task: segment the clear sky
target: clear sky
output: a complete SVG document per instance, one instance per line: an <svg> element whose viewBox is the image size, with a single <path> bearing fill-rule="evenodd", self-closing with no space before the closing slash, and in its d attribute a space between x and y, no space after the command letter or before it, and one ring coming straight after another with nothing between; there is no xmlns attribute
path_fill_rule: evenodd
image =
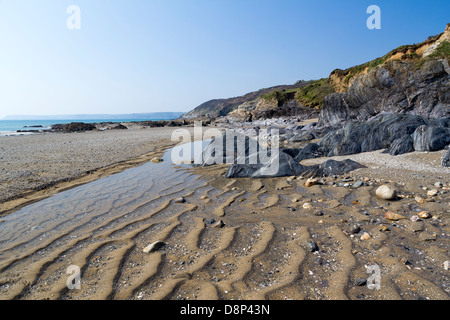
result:
<svg viewBox="0 0 450 320"><path fill-rule="evenodd" d="M0 116L25 114L126 113L169 111L188 111L209 99L234 97L262 88L282 84L291 84L300 79L308 80L326 77L336 68L345 68L374 59L401 45L421 42L429 36L443 32L450 19L450 0L421 1L393 0L331 0L313 1L291 0L27 0L0 0ZM365 10L373 4L381 8L381 29L369 30L365 24L370 15ZM66 22L72 15L66 12L70 4L80 7L80 29L69 29Z"/></svg>

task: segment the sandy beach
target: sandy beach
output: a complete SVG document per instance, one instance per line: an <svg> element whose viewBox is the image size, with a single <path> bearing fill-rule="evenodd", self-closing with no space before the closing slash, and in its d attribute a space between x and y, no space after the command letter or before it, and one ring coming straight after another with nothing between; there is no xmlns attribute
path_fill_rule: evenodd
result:
<svg viewBox="0 0 450 320"><path fill-rule="evenodd" d="M139 124L132 125L128 123L128 130L113 130L72 133L50 133L16 136L0 137L0 215L4 214L18 206L47 197L60 191L122 171L126 169L149 161L154 157L162 155L165 149L177 144L170 139L174 128L165 127L159 128L142 128Z"/></svg>
<svg viewBox="0 0 450 320"><path fill-rule="evenodd" d="M169 140L173 128L132 129L128 130L12 137L2 140L2 166L9 174L2 173L1 197L15 199L2 204L3 215L0 225L4 232L0 239L0 299L201 299L296 299L352 299L448 299L450 291L448 269L450 193L447 168L440 167L439 160L444 152L412 153L394 157L379 151L344 157L353 159L367 166L343 176L327 177L311 187L305 187L306 180L300 177L224 179L228 164L199 168L171 166L166 161L155 163L148 162L176 143ZM81 289L73 290L67 288L67 268L74 265L81 269ZM398 196L394 201L376 198L375 191L381 184L389 184L397 190ZM378 290L370 286L374 270L380 273ZM388 211L403 215L402 219L393 221L384 217ZM425 211L430 214L416 221L413 217ZM163 244L154 250L145 248L157 242ZM301 164L320 162L325 159L309 159Z"/></svg>

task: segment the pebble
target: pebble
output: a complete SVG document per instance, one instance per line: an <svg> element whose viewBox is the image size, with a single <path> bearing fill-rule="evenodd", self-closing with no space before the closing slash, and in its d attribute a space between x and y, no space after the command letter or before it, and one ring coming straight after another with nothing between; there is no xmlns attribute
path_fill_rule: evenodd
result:
<svg viewBox="0 0 450 320"><path fill-rule="evenodd" d="M361 229L358 225L354 225L351 230L350 233L355 234L359 233Z"/></svg>
<svg viewBox="0 0 450 320"><path fill-rule="evenodd" d="M420 219L418 215L414 215L409 219L414 222L421 220Z"/></svg>
<svg viewBox="0 0 450 320"><path fill-rule="evenodd" d="M159 163L163 161L164 160L160 157L155 157L151 159L151 162L155 163Z"/></svg>
<svg viewBox="0 0 450 320"><path fill-rule="evenodd" d="M175 203L185 203L186 201L184 197L180 197L176 199L175 198Z"/></svg>
<svg viewBox="0 0 450 320"><path fill-rule="evenodd" d="M310 203L307 202L303 204L303 208L305 209L309 209L313 207L312 206Z"/></svg>
<svg viewBox="0 0 450 320"><path fill-rule="evenodd" d="M361 236L361 237L360 239L364 241L367 240L371 239L370 235L366 232Z"/></svg>
<svg viewBox="0 0 450 320"><path fill-rule="evenodd" d="M428 191L427 194L429 196L436 196L438 192L436 189L432 189Z"/></svg>
<svg viewBox="0 0 450 320"><path fill-rule="evenodd" d="M431 217L431 214L426 211L421 211L423 212L418 213L418 217L423 218L421 219L426 219Z"/></svg>
<svg viewBox="0 0 450 320"><path fill-rule="evenodd" d="M221 228L226 225L225 224L222 220L220 220L212 224L212 227L217 228Z"/></svg>
<svg viewBox="0 0 450 320"><path fill-rule="evenodd" d="M355 182L352 186L352 188L360 188L358 187L362 186L363 182L362 181L359 181Z"/></svg>
<svg viewBox="0 0 450 320"><path fill-rule="evenodd" d="M443 264L445 270L449 270L450 268L450 261L445 261Z"/></svg>
<svg viewBox="0 0 450 320"><path fill-rule="evenodd" d="M441 182L437 182L433 185L438 188L442 188L443 187L443 183Z"/></svg>
<svg viewBox="0 0 450 320"><path fill-rule="evenodd" d="M310 241L306 242L306 249L311 252L314 252L319 250L317 243L313 241Z"/></svg>
<svg viewBox="0 0 450 320"><path fill-rule="evenodd" d="M319 184L319 183L318 179L314 178L310 178L305 182L305 186L308 187L310 187L314 185Z"/></svg>
<svg viewBox="0 0 450 320"><path fill-rule="evenodd" d="M150 252L156 251L162 247L166 245L166 243L162 241L158 240L159 241L156 241L144 248L143 251L145 253L152 253Z"/></svg>
<svg viewBox="0 0 450 320"><path fill-rule="evenodd" d="M364 286L367 282L368 281L364 278L357 278L356 280L355 278L354 285L359 286Z"/></svg>
<svg viewBox="0 0 450 320"><path fill-rule="evenodd" d="M425 203L425 199L421 198L423 197L417 196L415 197L415 201L421 204Z"/></svg>
<svg viewBox="0 0 450 320"><path fill-rule="evenodd" d="M392 200L396 198L397 194L396 190L394 189L390 186L386 185L381 185L383 186L378 187L376 191L376 196L379 198L387 200Z"/></svg>
<svg viewBox="0 0 450 320"><path fill-rule="evenodd" d="M399 214L389 211L387 211L385 215L385 218L389 220L397 221L402 219L406 219L407 218Z"/></svg>

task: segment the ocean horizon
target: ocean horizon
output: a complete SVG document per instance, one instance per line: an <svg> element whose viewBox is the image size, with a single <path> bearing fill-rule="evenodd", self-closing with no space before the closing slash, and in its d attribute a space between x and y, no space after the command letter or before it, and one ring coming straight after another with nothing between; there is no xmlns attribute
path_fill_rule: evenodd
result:
<svg viewBox="0 0 450 320"><path fill-rule="evenodd" d="M31 131L35 131L46 130L50 129L52 125L57 124L63 124L75 122L91 123L110 122L114 123L129 122L154 121L169 120L173 120L173 118L168 119L107 119L82 119L84 120L76 119L57 119L27 120L0 120L0 134L14 133L20 130Z"/></svg>

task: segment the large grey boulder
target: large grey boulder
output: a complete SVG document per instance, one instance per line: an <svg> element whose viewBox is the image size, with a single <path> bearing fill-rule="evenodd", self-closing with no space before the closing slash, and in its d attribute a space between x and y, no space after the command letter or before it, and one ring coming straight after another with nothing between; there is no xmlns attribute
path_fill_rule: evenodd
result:
<svg viewBox="0 0 450 320"><path fill-rule="evenodd" d="M415 151L435 151L442 150L446 145L450 143L450 128L438 127L423 125L418 127L412 135L414 148Z"/></svg>
<svg viewBox="0 0 450 320"><path fill-rule="evenodd" d="M450 167L450 148L442 158L441 163L443 167Z"/></svg>

